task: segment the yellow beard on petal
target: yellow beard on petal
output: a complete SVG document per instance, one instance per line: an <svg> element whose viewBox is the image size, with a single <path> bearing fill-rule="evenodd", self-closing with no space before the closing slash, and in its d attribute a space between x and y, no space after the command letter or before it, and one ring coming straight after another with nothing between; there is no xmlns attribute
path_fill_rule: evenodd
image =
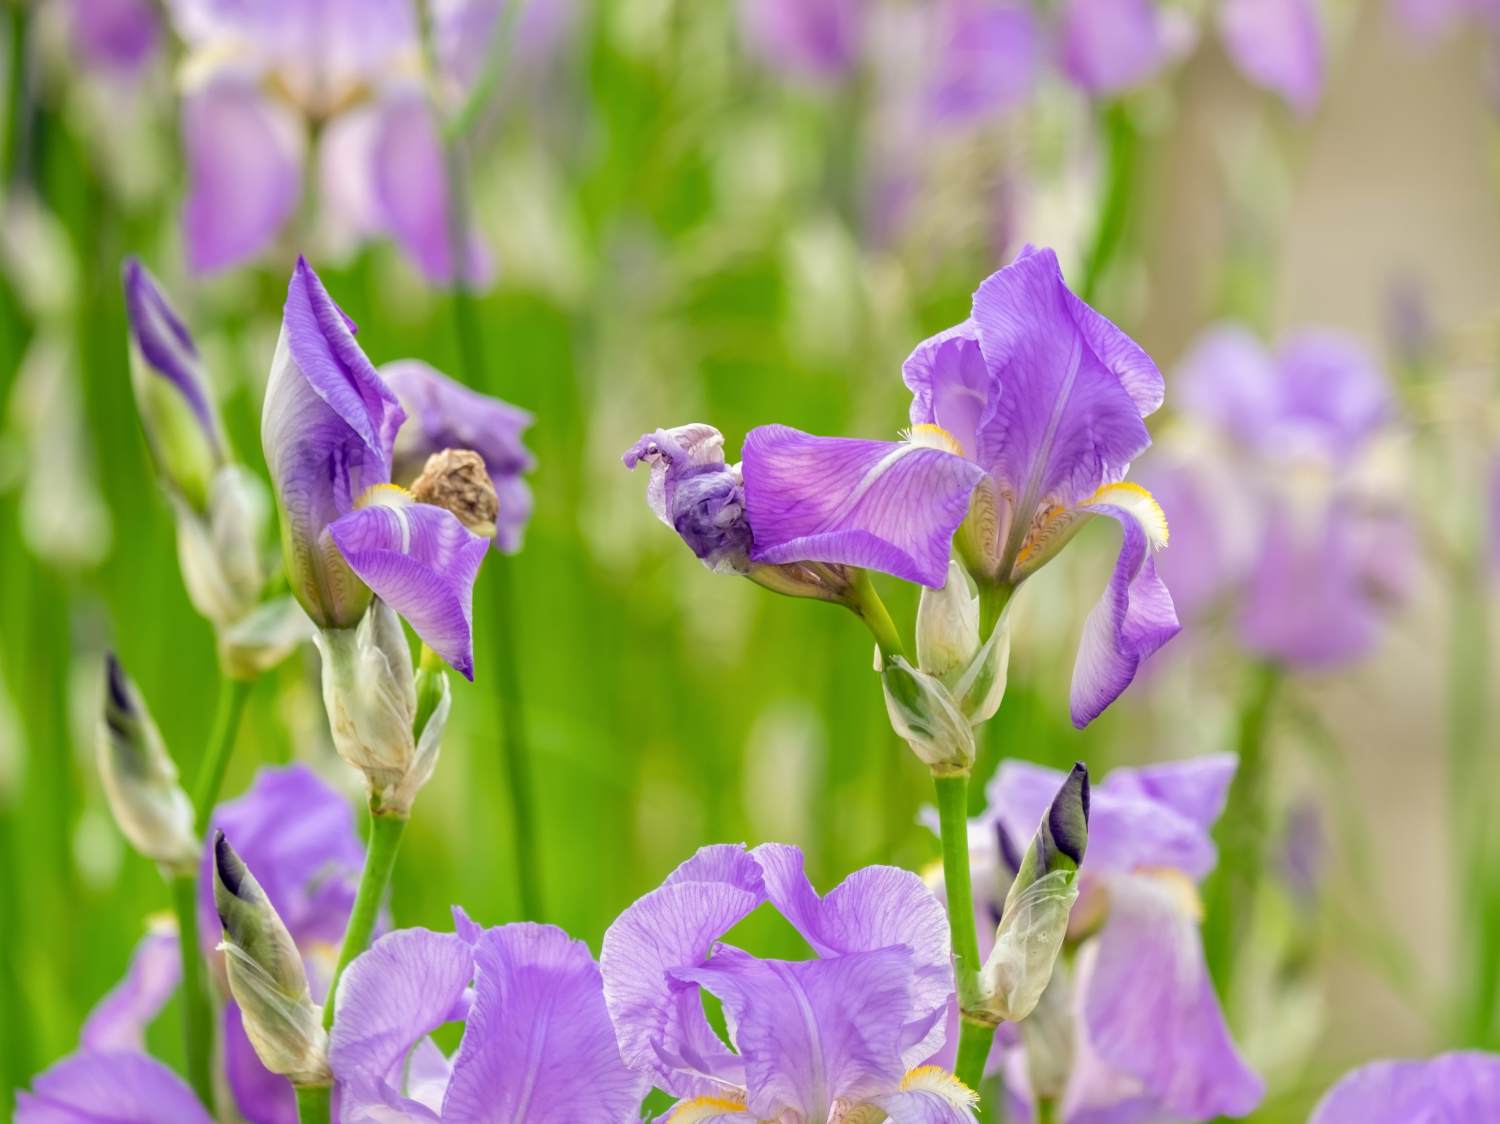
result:
<svg viewBox="0 0 1500 1124"><path fill-rule="evenodd" d="M964 456L964 451L960 443L949 433L941 427L931 423L919 423L901 432L900 437L909 444L920 447L939 449L957 456Z"/></svg>
<svg viewBox="0 0 1500 1124"><path fill-rule="evenodd" d="M742 1102L731 1098L708 1095L678 1102L667 1119L667 1124L693 1124L727 1112L746 1112L748 1107Z"/></svg>
<svg viewBox="0 0 1500 1124"><path fill-rule="evenodd" d="M1143 866L1136 869L1136 873L1153 879L1166 890L1174 905L1185 915L1201 924L1204 914L1204 907L1195 882L1179 868Z"/></svg>

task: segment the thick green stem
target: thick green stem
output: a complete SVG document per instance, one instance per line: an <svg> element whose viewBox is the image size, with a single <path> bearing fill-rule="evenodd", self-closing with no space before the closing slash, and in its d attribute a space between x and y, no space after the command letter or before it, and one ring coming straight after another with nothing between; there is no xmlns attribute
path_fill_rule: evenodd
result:
<svg viewBox="0 0 1500 1124"><path fill-rule="evenodd" d="M171 879L174 907L176 915L182 966L181 988L185 1058L189 1083L205 1106L212 1110L214 1103L212 1070L213 1022L212 1009L206 986L204 960L200 952L197 918L196 875L180 874Z"/></svg>
<svg viewBox="0 0 1500 1124"><path fill-rule="evenodd" d="M1049 1097L1038 1097L1036 1103L1036 1124L1057 1124L1059 1118L1057 1102L1055 1098Z"/></svg>
<svg viewBox="0 0 1500 1124"><path fill-rule="evenodd" d="M329 1124L331 1117L331 1087L327 1085L294 1086L298 1113L299 1124Z"/></svg>
<svg viewBox="0 0 1500 1124"><path fill-rule="evenodd" d="M962 1009L977 992L980 959L974 913L968 842L968 775L960 774L934 777L940 823L944 878L954 962L956 992ZM978 1089L995 1029L993 1024L963 1016L961 1020L960 1038L955 1075L972 1089Z"/></svg>
<svg viewBox="0 0 1500 1124"><path fill-rule="evenodd" d="M365 863L356 897L324 1005L323 1022L325 1029L332 1029L337 989L342 975L350 962L368 946L391 875L407 821L406 817L380 813L372 807Z"/></svg>
<svg viewBox="0 0 1500 1124"><path fill-rule="evenodd" d="M1095 230L1085 260L1083 278L1078 291L1083 300L1093 303L1100 285L1124 240L1132 189L1139 137L1129 113L1118 101L1102 108L1100 122L1106 154Z"/></svg>
<svg viewBox="0 0 1500 1124"><path fill-rule="evenodd" d="M854 598L851 608L864 622L875 638L884 659L888 661L898 656L904 656L904 645L898 630L883 601L875 589L868 571L854 568L852 582Z"/></svg>
<svg viewBox="0 0 1500 1124"><path fill-rule="evenodd" d="M506 772L516 860L517 885L523 918L539 921L543 915L540 881L538 838L533 812L530 761L522 708L522 694L514 639L515 619L511 559L499 558L490 562L499 626L502 637L494 649L502 734L501 751Z"/></svg>
<svg viewBox="0 0 1500 1124"><path fill-rule="evenodd" d="M205 756L201 763L194 793L195 833L201 838L205 836L231 758L236 736L253 683L247 679L224 679L221 685L215 717Z"/></svg>
<svg viewBox="0 0 1500 1124"><path fill-rule="evenodd" d="M1205 892L1204 946L1209 968L1222 1000L1228 1005L1239 953L1250 930L1255 899L1263 871L1269 819L1270 766L1266 734L1272 705L1283 674L1276 664L1264 663L1254 666L1240 711L1236 747L1240 761L1216 832L1221 861Z"/></svg>

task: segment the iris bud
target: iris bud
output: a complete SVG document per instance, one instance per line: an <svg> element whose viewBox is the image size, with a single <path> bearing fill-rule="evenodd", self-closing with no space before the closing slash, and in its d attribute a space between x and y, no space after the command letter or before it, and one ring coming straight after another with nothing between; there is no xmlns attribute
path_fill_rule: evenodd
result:
<svg viewBox="0 0 1500 1124"><path fill-rule="evenodd" d="M304 641L314 636L314 626L294 598L288 594L257 605L242 617L218 631L217 636L220 663L225 675L239 679L250 679L276 666Z"/></svg>
<svg viewBox="0 0 1500 1124"><path fill-rule="evenodd" d="M131 683L112 652L106 656L106 690L98 737L98 764L103 789L122 832L139 852L176 872L192 872L198 855L192 803L179 782L177 769L167 753L160 734L135 686Z"/></svg>
<svg viewBox="0 0 1500 1124"><path fill-rule="evenodd" d="M377 598L356 627L343 629L321 628L314 638L322 657L322 688L335 748L345 760L365 774L373 803L393 815L408 810L415 790L404 784L418 754L413 730L417 709L417 695L410 649L397 613Z"/></svg>
<svg viewBox="0 0 1500 1124"><path fill-rule="evenodd" d="M891 727L937 776L966 774L972 767L975 757L975 738L972 725L959 709L952 694L942 681L911 665L904 657L896 656L885 661L880 675Z"/></svg>
<svg viewBox="0 0 1500 1124"><path fill-rule="evenodd" d="M983 1012L997 1021L1020 1021L1033 1012L1050 980L1067 931L1070 910L1078 895L1077 873L1086 849L1090 786L1086 766L1076 763L1043 818L1007 894L994 945L982 972Z"/></svg>
<svg viewBox="0 0 1500 1124"><path fill-rule="evenodd" d="M216 832L214 843L214 901L224 934L219 948L225 953L225 969L230 991L241 1010L245 1031L262 1063L269 1071L288 1077L294 1084L325 1085L332 1081L327 1061L327 1036L321 1025L321 1008L312 1002L302 957L286 927L259 884L221 832Z"/></svg>
<svg viewBox="0 0 1500 1124"><path fill-rule="evenodd" d="M184 503L178 504L177 538L180 567L190 600L198 612L220 629L244 617L257 604L268 577L264 545L270 512L270 499L263 482L239 465L227 464L215 473L204 511L200 513Z"/></svg>

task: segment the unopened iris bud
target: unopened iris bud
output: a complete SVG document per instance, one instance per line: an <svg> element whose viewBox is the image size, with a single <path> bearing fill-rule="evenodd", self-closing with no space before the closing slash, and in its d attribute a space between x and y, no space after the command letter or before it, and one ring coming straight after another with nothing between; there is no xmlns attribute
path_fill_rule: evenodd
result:
<svg viewBox="0 0 1500 1124"><path fill-rule="evenodd" d="M321 1024L321 1008L312 1001L302 957L286 927L252 873L219 831L214 840L214 901L224 935L219 947L225 954L225 970L230 990L241 1011L245 1031L263 1065L272 1072L288 1077L294 1084L325 1085L332 1081L327 1061L327 1035Z"/></svg>
<svg viewBox="0 0 1500 1124"><path fill-rule="evenodd" d="M184 504L179 507L177 529L179 562L187 592L196 610L221 630L246 616L257 604L267 580L265 540L270 514L270 498L263 483L252 473L233 463L219 469L213 479L205 510L201 513Z"/></svg>
<svg viewBox="0 0 1500 1124"><path fill-rule="evenodd" d="M315 628L299 604L289 594L258 604L242 617L217 631L220 665L225 675L237 679L250 679L275 667L303 642L314 637Z"/></svg>
<svg viewBox="0 0 1500 1124"><path fill-rule="evenodd" d="M998 1021L1019 1021L1032 1014L1050 980L1067 931L1070 910L1078 895L1077 873L1086 849L1090 783L1085 765L1075 764L1040 823L1009 890L991 954L982 972L983 1004L977 1013Z"/></svg>
<svg viewBox="0 0 1500 1124"><path fill-rule="evenodd" d="M885 661L881 671L882 686L892 728L936 775L960 775L969 773L975 758L975 739L973 726L959 709L951 692L939 679L911 666L904 657L896 656Z"/></svg>
<svg viewBox="0 0 1500 1124"><path fill-rule="evenodd" d="M197 349L190 334L149 272L135 259L127 259L124 268L125 303L130 330L132 381L138 408L154 462L168 487L194 510L205 511L214 475L225 460L219 423L204 377Z"/></svg>
<svg viewBox="0 0 1500 1124"><path fill-rule="evenodd" d="M390 802L398 808L409 809L417 792L431 777L438 759L442 737L451 707L451 694L447 670L440 656L423 644L421 652L421 665L416 677L416 709L413 727L415 750L412 762Z"/></svg>
<svg viewBox="0 0 1500 1124"><path fill-rule="evenodd" d="M321 629L314 638L322 657L322 687L335 748L345 760L365 774L373 803L395 815L409 810L410 802L404 783L417 755L413 727L418 707L414 671L408 642L396 612L377 598L357 626L346 629Z"/></svg>
<svg viewBox="0 0 1500 1124"><path fill-rule="evenodd" d="M940 680L952 694L955 706L975 726L994 716L1002 700L1007 680L1010 645L1009 615L1004 612L988 637L981 642L981 603L973 582L962 564L951 560L945 584L937 589L923 587L917 618L917 653L920 670Z"/></svg>
<svg viewBox="0 0 1500 1124"><path fill-rule="evenodd" d="M410 489L413 498L418 502L431 504L449 510L472 533L484 539L494 539L499 507L495 488L482 458L478 453L463 449L445 449L430 456Z"/></svg>
<svg viewBox="0 0 1500 1124"><path fill-rule="evenodd" d="M106 690L98 737L97 757L102 786L123 834L138 851L174 872L192 872L198 856L192 804L179 782L177 769L166 751L163 740L142 699L112 653L106 655Z"/></svg>

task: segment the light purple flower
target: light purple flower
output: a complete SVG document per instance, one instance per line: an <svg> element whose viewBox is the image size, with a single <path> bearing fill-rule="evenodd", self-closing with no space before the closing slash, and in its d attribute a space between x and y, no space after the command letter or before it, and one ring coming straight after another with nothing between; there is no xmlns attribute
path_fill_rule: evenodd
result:
<svg viewBox="0 0 1500 1124"><path fill-rule="evenodd" d="M522 477L536 464L521 438L534 419L529 412L466 387L419 360L401 360L382 365L381 374L402 404L409 420L398 433L394 449L393 476L407 485L419 474L428 456L446 449L469 449L479 454L494 485L498 501L495 546L504 553L518 552L532 507L531 491Z"/></svg>
<svg viewBox="0 0 1500 1124"><path fill-rule="evenodd" d="M566 1124L586 1120L609 1124L638 1120L645 1082L623 1064L605 1006L599 970L586 946L555 927L522 922L484 930L455 909L456 934L408 928L384 936L351 964L340 985L329 1053L344 1121L426 1120L457 1124L504 1121L514 1124ZM457 1019L467 1023L458 1052L449 1060L426 1036L440 1024Z"/></svg>
<svg viewBox="0 0 1500 1124"><path fill-rule="evenodd" d="M1479 1124L1500 1118L1500 1055L1475 1051L1459 1051L1439 1055L1428 1060L1384 1060L1363 1065L1346 1075L1324 1096L1309 1119L1309 1124L1411 1124L1418 1121L1453 1124Z"/></svg>
<svg viewBox="0 0 1500 1124"><path fill-rule="evenodd" d="M258 881L302 952L314 998L323 997L331 974L332 957L352 909L363 856L349 803L304 766L261 769L248 793L215 809L211 828L233 836L243 859L256 870ZM168 1079L159 1085L181 1084L178 1079L142 1053L145 1031L175 991L180 979L180 952L175 932L152 930L138 945L126 975L93 1009L82 1028L80 1051L37 1080L38 1096L49 1076L62 1070L71 1081L94 1082L107 1091L122 1081L151 1091L159 1068ZM229 1085L240 1113L253 1124L295 1124L298 1116L290 1083L264 1068L244 1032L236 1004L226 998L221 1025L224 1064ZM214 958L220 927L212 896L212 845L205 845L200 875L199 934L203 955ZM118 1117L129 1122L180 1118L163 1110L164 1114ZM81 1059L117 1058L138 1058L129 1064L112 1061L86 1066ZM36 1117L33 1124L56 1119L86 1121L96 1117ZM132 1095L122 1085L121 1098Z"/></svg>
<svg viewBox="0 0 1500 1124"><path fill-rule="evenodd" d="M1065 0L1061 11L1062 67L1069 79L1084 91L1099 98L1118 94L1147 82L1171 61L1174 52L1171 25L1155 0Z"/></svg>
<svg viewBox="0 0 1500 1124"><path fill-rule="evenodd" d="M1277 94L1300 113L1306 114L1316 107L1322 91L1324 64L1324 43L1315 0L1226 0L1219 12L1220 33L1230 57L1248 79Z"/></svg>
<svg viewBox="0 0 1500 1124"><path fill-rule="evenodd" d="M184 1081L160 1062L139 1052L78 1053L62 1059L36 1078L31 1091L17 1092L15 1124L94 1124L100 1120L116 1124L152 1124L169 1119L176 1124L211 1124L212 1119Z"/></svg>
<svg viewBox="0 0 1500 1124"><path fill-rule="evenodd" d="M1031 5L1022 0L946 0L931 11L938 39L937 53L928 85L932 113L938 120L960 123L1007 112L1024 103L1033 93L1041 72L1044 32Z"/></svg>
<svg viewBox="0 0 1500 1124"><path fill-rule="evenodd" d="M1475 20L1493 30L1500 30L1500 3L1495 0L1392 0L1392 7L1398 20L1406 31L1425 43L1432 43L1466 20Z"/></svg>
<svg viewBox="0 0 1500 1124"><path fill-rule="evenodd" d="M1258 1105L1265 1088L1236 1051L1208 975L1197 928L1201 912L1194 885L1213 868L1217 855L1209 833L1223 806L1237 762L1233 755L1222 754L1176 763L1115 770L1092 790L1088 851L1080 873L1081 892L1074 919L1107 910L1101 928L1082 940L1077 952L1070 1014L1076 1060L1061 1103L1062 1119L1070 1124L1111 1120L1207 1120L1220 1115L1242 1116ZM969 829L977 866L1003 866L995 841L1017 855L1046 811L1064 773L1023 762L1006 761L988 788L990 807ZM1029 1099L1017 1046L1012 1046L1011 1090L1022 1102ZM980 904L997 907L1005 892L979 883Z"/></svg>
<svg viewBox="0 0 1500 1124"><path fill-rule="evenodd" d="M415 10L407 0L279 0L235 5L215 0L177 0L171 7L173 21L195 56L181 114L189 183L183 218L189 265L197 272L214 272L254 258L271 245L300 204L312 122L321 137L317 177L328 216L358 237L390 235L430 280L448 283L455 275L447 223L448 191L436 120L411 62L422 57ZM459 0L434 6L440 73L462 94L473 82L503 0ZM555 44L556 17L544 12L522 19L523 47L539 51ZM487 283L493 271L484 247L472 234L463 276L472 283ZM547 10L555 5L544 1L528 7Z"/></svg>
<svg viewBox="0 0 1500 1124"><path fill-rule="evenodd" d="M488 545L444 509L414 502L403 490L389 486L394 440L406 415L392 390L384 383L355 340L352 325L305 262L299 258L291 283L262 415L262 441L282 516L284 548L292 591L314 621L323 628L348 628L360 621L373 591L410 622L424 641L463 674L472 679L472 585Z"/></svg>
<svg viewBox="0 0 1500 1124"><path fill-rule="evenodd" d="M768 64L792 76L829 81L847 74L857 62L864 19L862 0L739 0L740 23L744 37Z"/></svg>
<svg viewBox="0 0 1500 1124"><path fill-rule="evenodd" d="M625 1062L681 1101L673 1119L721 1124L772 1119L821 1122L865 1104L886 1113L897 1124L960 1124L973 1121L971 1094L946 1073L920 1066L944 1041L953 982L943 908L916 876L896 868L868 866L820 898L807 880L799 849L770 843L751 851L732 844L705 847L624 912L606 932L601 959L606 1000ZM806 939L816 957L802 961L763 960L719 940L723 934L767 901ZM722 1042L703 1015L703 991L723 1002L732 1042Z"/></svg>
<svg viewBox="0 0 1500 1124"><path fill-rule="evenodd" d="M1413 541L1402 511L1358 481L1356 469L1374 441L1393 424L1395 410L1391 388L1371 359L1350 339L1328 331L1304 331L1287 338L1274 355L1243 328L1225 325L1207 332L1182 364L1175 383L1183 413L1200 432L1196 445L1147 467L1146 475L1176 506L1196 517L1162 564L1164 575L1183 596L1183 612L1197 615L1213 604L1232 601L1242 641L1258 654L1298 667L1324 667L1358 658L1376 642L1389 609L1412 581Z"/></svg>
<svg viewBox="0 0 1500 1124"><path fill-rule="evenodd" d="M137 77L158 55L162 37L161 19L155 6L150 0L69 0L67 7L73 47L86 65L130 79Z"/></svg>

